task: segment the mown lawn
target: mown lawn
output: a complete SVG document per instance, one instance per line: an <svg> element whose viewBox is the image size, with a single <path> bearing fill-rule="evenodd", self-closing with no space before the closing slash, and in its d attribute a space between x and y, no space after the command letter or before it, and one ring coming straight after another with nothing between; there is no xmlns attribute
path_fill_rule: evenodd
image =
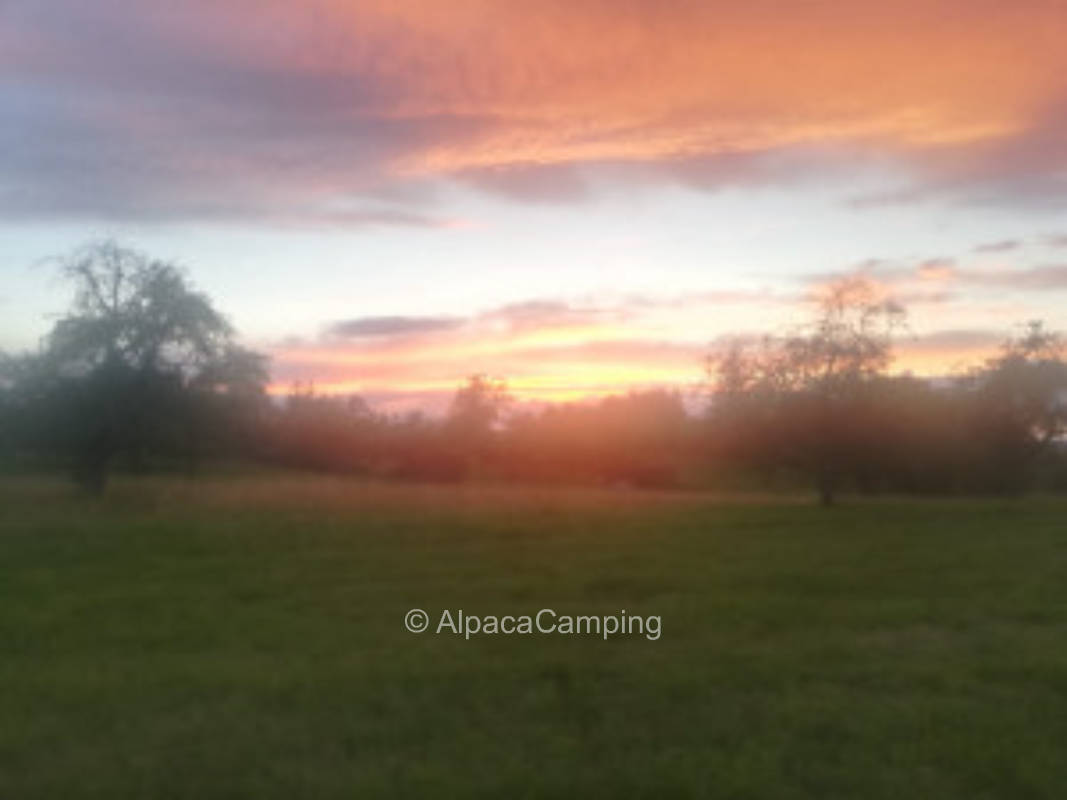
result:
<svg viewBox="0 0 1067 800"><path fill-rule="evenodd" d="M571 797L832 798L1061 798L1067 783L1067 502L857 500L828 512L790 498L737 499L613 491L377 486L323 478L121 482L102 502L82 499L58 482L6 479L0 486L0 798L567 798ZM662 638L534 635L459 636L405 631L403 615L415 606L436 618L445 608L475 614L619 614L661 615Z"/></svg>

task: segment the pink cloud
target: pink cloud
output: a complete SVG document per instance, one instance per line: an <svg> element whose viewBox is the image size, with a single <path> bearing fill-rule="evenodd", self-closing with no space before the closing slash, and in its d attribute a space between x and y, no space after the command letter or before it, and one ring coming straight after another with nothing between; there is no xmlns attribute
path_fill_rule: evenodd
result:
<svg viewBox="0 0 1067 800"><path fill-rule="evenodd" d="M8 216L164 219L324 219L340 224L450 224L425 211L424 182L450 177L522 199L556 202L587 197L591 172L616 180L672 181L706 188L823 176L838 161L898 159L915 181L896 190L898 200L938 192L971 202L1063 203L1067 162L1067 17L1057 3L978 0L782 4L684 1L675 3L546 0L536 5L465 0L436 5L412 0L310 0L300 3L200 0L165 5L120 0L16 0L5 5L0 31L6 83L4 150L20 156L2 160L0 209ZM348 212L335 211L338 198L360 199Z"/></svg>

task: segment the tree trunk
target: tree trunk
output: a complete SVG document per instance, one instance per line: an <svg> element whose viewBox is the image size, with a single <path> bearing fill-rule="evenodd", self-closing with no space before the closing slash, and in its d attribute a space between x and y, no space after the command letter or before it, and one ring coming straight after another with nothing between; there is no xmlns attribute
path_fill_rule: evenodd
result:
<svg viewBox="0 0 1067 800"><path fill-rule="evenodd" d="M106 487L110 463L114 450L112 439L106 430L101 430L89 441L83 451L79 456L75 477L78 483L89 493L96 496L102 495Z"/></svg>
<svg viewBox="0 0 1067 800"><path fill-rule="evenodd" d="M820 505L825 508L832 507L835 503L835 481L832 474L828 471L821 471L818 476L817 481L817 485L820 501Z"/></svg>

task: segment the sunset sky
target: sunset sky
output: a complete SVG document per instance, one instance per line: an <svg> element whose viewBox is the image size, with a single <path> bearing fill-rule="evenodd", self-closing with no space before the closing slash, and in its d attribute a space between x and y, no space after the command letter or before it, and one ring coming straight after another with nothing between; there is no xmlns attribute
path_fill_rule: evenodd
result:
<svg viewBox="0 0 1067 800"><path fill-rule="evenodd" d="M0 350L33 348L69 300L69 291L42 260L96 237L111 237L181 264L235 324L246 344L271 354L275 388L309 380L324 391L360 392L386 407L435 406L470 372L502 376L524 400L561 400L648 386L692 387L702 377L701 357L726 336L787 329L805 316L804 300L822 284L848 274L864 274L910 310L895 369L941 375L982 357L1031 317L1067 329L1067 1L981 0L816 1L512 0L182 0L5 0L0 9Z"/></svg>

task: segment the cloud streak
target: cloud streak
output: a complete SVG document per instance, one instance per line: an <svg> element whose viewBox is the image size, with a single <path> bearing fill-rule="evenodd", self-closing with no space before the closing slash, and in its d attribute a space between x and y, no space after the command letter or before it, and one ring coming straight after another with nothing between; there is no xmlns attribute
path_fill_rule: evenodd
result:
<svg viewBox="0 0 1067 800"><path fill-rule="evenodd" d="M650 387L695 388L703 379L703 359L722 343L721 329L705 324L730 308L766 311L783 304L779 296L756 293L693 292L672 297L632 296L598 304L539 299L513 303L465 317L360 317L330 324L320 340L284 342L272 348L277 392L285 392L294 381L312 382L322 391L356 393L404 404L418 397L425 407L437 408L467 374L482 372L506 378L519 399L538 401L565 401ZM945 329L900 338L896 368L923 374L947 374L962 364L973 364L992 354L1003 339L1003 333L985 329ZM683 308L706 325L666 330L651 322L660 311L678 314ZM754 341L768 329L737 332Z"/></svg>
<svg viewBox="0 0 1067 800"><path fill-rule="evenodd" d="M582 201L597 179L683 183L702 188L794 180L838 162L893 159L904 164L913 181L895 192L902 199L937 192L970 202L1064 203L1067 196L1067 18L1058 2L970 0L835 3L629 2L547 0L536 5L465 0L438 5L406 0L311 0L301 3L201 0L162 5L122 0L9 0L0 19L5 124L0 132L0 211L7 218L319 220L332 224L446 224L422 208L432 200L427 183L448 178L525 201Z"/></svg>
<svg viewBox="0 0 1067 800"><path fill-rule="evenodd" d="M953 272L952 276L955 281L975 286L1000 288L1024 291L1060 291L1067 290L1067 264L1056 264L1009 271L976 270L958 270Z"/></svg>
<svg viewBox="0 0 1067 800"><path fill-rule="evenodd" d="M1067 290L1067 264L1048 264L1019 268L987 268L960 266L955 258L938 257L923 260L911 264L870 259L843 271L811 273L802 279L815 288L851 277L865 278L887 295L904 303L948 301L956 296L949 289L966 287L1034 293L1058 292ZM976 248L980 253L999 252L1016 249L1013 241L1010 248L998 243L992 250L988 246Z"/></svg>
<svg viewBox="0 0 1067 800"><path fill-rule="evenodd" d="M345 339L405 335L452 330L462 325L464 320L448 317L421 317L386 316L382 317L364 317L336 322L327 327L327 336Z"/></svg>
<svg viewBox="0 0 1067 800"><path fill-rule="evenodd" d="M992 242L982 244L975 247L974 251L978 253L998 253L1014 251L1019 249L1022 245L1021 241L1014 239L1009 239Z"/></svg>
<svg viewBox="0 0 1067 800"><path fill-rule="evenodd" d="M586 395L610 393L640 386L685 385L698 378L706 342L659 331L649 320L661 311L674 315L683 309L704 318L709 310L746 309L780 305L778 296L753 292L695 292L671 296L631 295L604 302L533 299L506 304L464 317L430 316L421 317L393 316L357 317L328 324L317 341L287 340L271 348L275 370L276 391L284 391L293 381L312 382L328 391L356 391L369 394L448 392L467 374L478 371L507 377L518 394L534 400L571 399Z"/></svg>

